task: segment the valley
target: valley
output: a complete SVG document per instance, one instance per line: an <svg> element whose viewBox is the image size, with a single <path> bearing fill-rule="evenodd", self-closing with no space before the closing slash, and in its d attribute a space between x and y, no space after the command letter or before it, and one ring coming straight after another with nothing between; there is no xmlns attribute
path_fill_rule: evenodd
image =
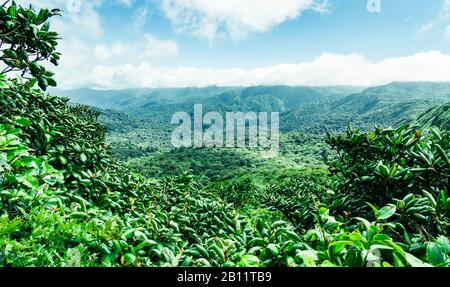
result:
<svg viewBox="0 0 450 287"><path fill-rule="evenodd" d="M106 91L85 89L64 91L55 89L54 94L70 98L71 102L90 105L101 110L100 122L107 126L107 138L116 157L127 165L131 170L142 173L146 176L159 178L189 170L206 182L241 180L249 180L259 186L265 186L274 173L297 172L310 168L315 169L324 167L324 157L331 152L323 140L328 132L335 135L346 131L348 125L366 132L376 126L383 128L399 126L403 123L413 122L423 113L429 109L450 101L450 83L405 82L367 88L359 87L309 87L265 86L242 88L225 88L217 87L174 89L135 89L119 91ZM177 149L172 147L170 140L172 131L177 127L171 124L171 117L176 112L185 111L193 115L194 104L202 104L204 112L217 111L222 114L229 112L280 112L281 141L279 158L269 160L260 158L258 150L231 148L189 148Z"/></svg>

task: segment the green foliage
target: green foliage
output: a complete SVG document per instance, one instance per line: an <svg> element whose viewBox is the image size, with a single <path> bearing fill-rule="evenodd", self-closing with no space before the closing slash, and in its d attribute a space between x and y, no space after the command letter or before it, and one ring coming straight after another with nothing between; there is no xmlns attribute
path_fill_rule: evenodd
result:
<svg viewBox="0 0 450 287"><path fill-rule="evenodd" d="M14 0L9 5L7 0L0 8L0 44L2 47L2 53L0 60L7 66L0 74L6 74L13 71L20 71L22 77L30 75L31 79L29 85L33 85L37 82L40 88L44 90L49 86L56 86L56 81L52 78L54 74L38 63L47 59L56 66L60 58L60 53L56 52L57 40L60 38L56 32L50 31L49 18L60 15L60 9L54 9L50 11L42 8L39 12L16 5Z"/></svg>
<svg viewBox="0 0 450 287"><path fill-rule="evenodd" d="M27 134L21 129L33 131L38 124L24 118L14 117L15 121L2 117L7 123L1 126L2 168L7 171L7 177L21 178L22 167L30 169L29 174L34 174L38 181L29 179L27 183L16 180L13 187L2 182L2 189L22 190L17 212L10 212L10 197L2 193L1 241L0 264L6 266L364 266L368 264L384 266L416 266L424 264L422 260L441 266L448 264L448 243L441 237L429 243L418 240L410 246L403 242L396 242L389 234L398 228L398 223L372 222L363 219L347 220L341 216L335 219L321 202L333 197L333 193L323 188L321 182L303 182L293 183L288 180L277 190L271 190L273 195L278 194L287 198L294 194L304 203L293 208L301 210L305 206L308 210L295 219L287 218L297 225L282 220L271 222L264 219L253 219L253 223L235 211L233 204L228 204L216 197L219 189L203 190L190 175L185 174L164 180L147 181L129 176L105 154L101 156L105 166L97 166L95 157L89 151L76 148L64 155L41 155L48 168L42 168L38 162L29 166L22 164L27 156L36 156L36 152L28 147L33 141L25 141L31 134ZM86 109L67 109L68 113L65 117L75 118L76 124L95 123L95 116L85 117ZM384 221L390 218L392 208L379 211L379 220ZM70 162L80 176L72 176L65 166ZM99 144L100 137L85 137L84 141ZM316 190L317 197L301 193ZM299 226L300 221L308 222L303 231ZM55 198L56 204L46 204L50 198ZM422 255L412 254L418 250L426 250ZM241 198L231 197L230 201L240 202ZM49 167L52 161L58 169ZM59 156L64 156L67 161L61 161ZM35 190L46 190L40 193ZM10 102L16 99L8 98Z"/></svg>
<svg viewBox="0 0 450 287"><path fill-rule="evenodd" d="M294 176L290 176L268 185L264 191L259 196L262 202L269 210L281 212L285 218L289 220L298 230L305 231L313 227L315 222L314 214L317 204L323 201L329 202L333 193L329 188L331 188L331 183L324 171L318 170L309 174L305 172ZM337 204L337 201L332 204Z"/></svg>
<svg viewBox="0 0 450 287"><path fill-rule="evenodd" d="M443 130L450 130L450 103L448 103L437 107L434 107L422 114L417 118L417 122L421 125L425 127L437 127Z"/></svg>
<svg viewBox="0 0 450 287"><path fill-rule="evenodd" d="M381 129L365 134L349 129L347 135L327 138L327 142L337 152L329 165L333 177L326 177L322 169L294 171L278 170L276 174L273 167L282 166L275 162L255 181L242 176L237 181L217 182L207 186L188 172L183 171L162 179L145 178L138 173L134 174L115 160L105 142L105 127L97 122L100 112L85 106L69 106L67 100L45 94L40 89L33 89L36 73L28 83L22 83L22 78L10 79L0 75L0 266L222 266L226 267L267 266L311 267L316 266L396 266L450 266L450 246L448 236L450 202L448 197L449 181L449 131L422 133L417 128ZM0 27L17 15L34 12L11 3L2 7L10 17L2 18ZM18 29L14 41L27 33ZM12 68L19 68L26 72L28 65L17 67L11 64ZM44 32L48 32L48 25L43 21Z"/></svg>
<svg viewBox="0 0 450 287"><path fill-rule="evenodd" d="M448 215L447 194L450 180L450 163L449 159L450 141L450 133L446 131L440 132L434 129L424 134L416 127L411 127L406 125L395 130L391 129L384 130L378 129L369 133L361 133L350 128L345 136L330 137L326 140L338 153L338 158L330 163L332 173L342 178L341 182L337 187L342 195L349 195L352 199L348 204L360 215L366 216L367 209L361 202L368 202L382 207L395 200L401 222L418 232L422 232L426 235L447 234L449 226ZM377 216L382 216L379 212L375 210ZM411 216L416 218L411 220Z"/></svg>
<svg viewBox="0 0 450 287"><path fill-rule="evenodd" d="M256 206L258 205L258 189L252 182L250 178L245 178L241 180L236 180L236 179L228 181L219 182L208 185L207 189L214 194L226 202L231 203L238 208L245 206L245 205Z"/></svg>

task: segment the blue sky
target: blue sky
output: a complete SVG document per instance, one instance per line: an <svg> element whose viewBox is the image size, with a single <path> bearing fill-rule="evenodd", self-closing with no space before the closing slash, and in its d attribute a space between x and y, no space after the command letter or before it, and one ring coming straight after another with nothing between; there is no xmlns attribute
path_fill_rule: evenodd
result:
<svg viewBox="0 0 450 287"><path fill-rule="evenodd" d="M436 49L450 53L450 37L445 37L445 24L450 24L443 21L440 26L427 33L420 33L420 28L428 24L441 12L443 0L381 0L381 13L371 13L367 11L367 0L340 0L330 1L329 12L321 13L307 11L302 15L272 27L266 32L255 32L242 39L216 38L211 41L193 36L187 33L176 33L157 1L136 0L127 8L119 3L111 3L102 7L99 12L104 15L110 41L131 40L140 35L127 34L126 28L121 31L115 27L134 20L136 9L149 9L149 14L143 29L161 38L175 40L181 48L176 64L194 66L226 67L254 67L285 62L298 62L310 60L323 52L346 53L358 52L364 54L370 59L377 60L389 57L401 56Z"/></svg>
<svg viewBox="0 0 450 287"><path fill-rule="evenodd" d="M64 55L61 66L55 69L60 75L62 88L84 87L107 88L226 85L282 84L303 85L373 85L398 80L450 81L450 4L449 0L239 0L43 0L38 5L63 8L66 12L63 17L54 21L53 26L63 37L61 48ZM367 2L380 1L381 11L374 13L368 11Z"/></svg>

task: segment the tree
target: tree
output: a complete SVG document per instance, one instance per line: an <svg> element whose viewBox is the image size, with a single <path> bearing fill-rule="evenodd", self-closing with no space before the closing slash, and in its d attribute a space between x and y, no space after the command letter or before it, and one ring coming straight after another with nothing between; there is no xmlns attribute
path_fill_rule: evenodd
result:
<svg viewBox="0 0 450 287"><path fill-rule="evenodd" d="M38 13L33 7L25 8L15 3L15 1L6 1L0 7L0 60L5 64L0 74L5 75L14 72L20 72L20 77L30 80L27 84L30 88L37 83L43 91L49 86L56 86L56 82L53 78L54 74L38 63L49 60L52 64L57 65L61 54L56 52L57 40L60 39L58 33L50 30L49 18L56 16L60 16L61 9L40 9Z"/></svg>

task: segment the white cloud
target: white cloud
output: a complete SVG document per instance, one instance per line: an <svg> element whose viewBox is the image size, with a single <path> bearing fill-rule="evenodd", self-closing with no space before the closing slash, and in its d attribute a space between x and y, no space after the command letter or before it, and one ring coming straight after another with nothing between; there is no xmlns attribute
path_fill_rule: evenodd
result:
<svg viewBox="0 0 450 287"><path fill-rule="evenodd" d="M436 18L429 22L421 26L417 31L418 34L421 35L428 33L436 27L441 25L442 24L447 22L450 18L450 0L443 0L441 9L439 14ZM448 35L448 30L447 28L445 36L446 35Z"/></svg>
<svg viewBox="0 0 450 287"><path fill-rule="evenodd" d="M135 0L118 0L118 2L128 7L132 6L134 1Z"/></svg>
<svg viewBox="0 0 450 287"><path fill-rule="evenodd" d="M147 21L152 15L152 11L146 6L142 6L144 7L137 8L133 17L134 18L133 23L133 30L138 31L142 30Z"/></svg>
<svg viewBox="0 0 450 287"><path fill-rule="evenodd" d="M39 2L27 0L19 0L18 3L23 5L27 5L31 4L37 8L45 7L50 9L59 8L63 10L63 17L53 17L51 20L52 29L58 32L65 40L78 39L92 40L97 39L102 36L104 32L101 21L101 17L97 11L97 9L103 2L103 0L90 0L86 1L76 0L39 0Z"/></svg>
<svg viewBox="0 0 450 287"><path fill-rule="evenodd" d="M167 39L161 39L152 34L145 34L134 41L106 41L101 17L97 11L104 0L83 1L79 12L68 13L63 17L52 20L53 28L60 32L63 38L58 49L63 53L60 66L52 69L56 72L56 78L61 88L93 87L97 88L170 87L205 86L211 85L230 86L244 86L265 84L312 85L371 85L382 84L394 81L450 81L450 56L438 51L432 51L403 57L391 58L376 62L371 61L360 54L350 54L346 55L325 53L309 62L280 64L250 69L216 69L197 67L172 67L160 66L179 56L179 48L177 42ZM220 34L227 37L238 38L253 32L263 32L284 21L295 18L307 8L322 12L329 1L303 0L287 0L281 1L259 0L240 1L236 0L163 0L166 11L179 29L185 29L200 36L211 39ZM144 8L136 11L141 17L134 23L129 24L134 27L143 27L145 18L150 12ZM67 0L40 0L38 5L60 7ZM445 0L442 15L450 15L450 0ZM131 5L132 1L116 0L125 5ZM220 9L216 8L217 1L221 1ZM446 34L450 34L449 27Z"/></svg>
<svg viewBox="0 0 450 287"><path fill-rule="evenodd" d="M127 86L127 82L132 83L131 74L120 74L120 79L116 78L117 72L121 70L123 66L138 67L143 63L157 63L162 60L172 59L178 55L178 46L176 42L169 40L162 40L150 34L144 34L143 40L132 42L119 41L110 45L102 44L94 44L78 39L73 39L70 41L62 41L60 46L63 56L58 67L51 67L52 70L56 72L56 78L60 87L65 88L88 86L104 87L111 86L123 87Z"/></svg>
<svg viewBox="0 0 450 287"><path fill-rule="evenodd" d="M89 56L90 60L98 64L103 61L111 63L111 61L120 62L126 61L129 64L138 64L144 61L148 61L156 58L161 59L169 59L174 58L178 55L179 49L178 45L175 41L169 40L163 40L158 38L151 34L143 34L143 40L134 42L128 42L120 41L116 42L111 45L99 44L95 44L93 48L93 55Z"/></svg>
<svg viewBox="0 0 450 287"><path fill-rule="evenodd" d="M177 57L179 50L178 44L174 41L165 39L160 39L153 34L141 32L147 17L151 13L146 6L136 9L135 21L129 24L133 31L141 35L133 41L124 41L118 40L114 42L106 41L106 33L103 26L103 20L98 11L101 5L105 4L107 0L42 0L38 2L27 0L18 0L19 4L26 5L33 4L36 8L45 7L52 9L57 7L65 10L63 17L55 17L51 19L52 30L57 31L63 39L59 44L58 49L63 55L58 66L49 65L50 69L57 72L60 85L76 86L91 82L97 67L108 66L117 67L125 64L138 65L143 62L154 64ZM133 5L134 0L114 0L114 3L127 6ZM100 80L104 77L108 79L110 72L103 75L95 75L96 80Z"/></svg>
<svg viewBox="0 0 450 287"><path fill-rule="evenodd" d="M181 32L189 32L196 36L207 39L211 41L216 37L230 37L233 39L238 39L244 37L252 32L264 32L277 25L288 20L298 17L304 10L311 9L321 12L326 11L326 4L330 1L326 0L319 1L315 0L248 0L244 1L240 0L163 0L162 5L164 12L173 25L176 31Z"/></svg>
<svg viewBox="0 0 450 287"><path fill-rule="evenodd" d="M435 24L435 22L430 22L420 27L418 31L419 34L423 34L427 33L432 30Z"/></svg>
<svg viewBox="0 0 450 287"><path fill-rule="evenodd" d="M177 56L179 51L178 45L175 41L171 40L162 40L150 34L145 34L144 37L145 41L144 42L144 48L142 52L145 56L151 57L168 58L172 58Z"/></svg>
<svg viewBox="0 0 450 287"><path fill-rule="evenodd" d="M187 87L194 86L199 87L212 85L227 86L273 85L277 84L296 85L361 85L365 86L383 84L395 81L450 81L450 56L438 51L425 52L404 57L390 58L376 62L371 61L359 54L351 54L345 55L326 53L309 62L293 64L289 63L249 69L218 69L187 67L167 67L155 66L144 61L138 64L95 65L83 71L84 66L75 67L71 70L66 68L57 75L62 88L90 87L106 89L116 89L136 87Z"/></svg>
<svg viewBox="0 0 450 287"><path fill-rule="evenodd" d="M443 0L442 12L443 16L448 18L449 16L450 18L450 0Z"/></svg>

